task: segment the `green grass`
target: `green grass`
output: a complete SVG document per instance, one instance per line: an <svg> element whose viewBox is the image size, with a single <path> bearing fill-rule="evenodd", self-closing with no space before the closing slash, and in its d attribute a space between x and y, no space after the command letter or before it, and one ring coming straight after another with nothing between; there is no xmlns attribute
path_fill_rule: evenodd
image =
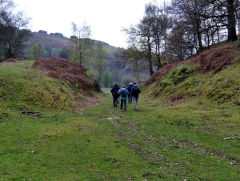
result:
<svg viewBox="0 0 240 181"><path fill-rule="evenodd" d="M240 144L239 139L240 123L240 108L231 101L221 104L213 98L209 99L205 92L223 86L223 81L216 81L223 77L227 79L231 78L229 71L219 73L214 76L210 74L202 75L196 75L192 74L178 83L164 87L174 93L183 90L182 86L188 85L196 95L197 89L189 83L199 84L200 96L185 98L186 94L183 94L184 101L180 104L176 102L167 102L170 93L163 89L159 97L149 97L150 91L158 89L157 85L152 85L151 90L144 91L140 96L138 112L133 110L133 104L127 104L127 112L120 112L119 108L113 108L111 96L103 97L101 104L79 113L73 112L69 106L62 107L53 101L46 100L42 98L40 102L36 93L33 99L25 99L27 89L36 90L32 84L37 84L39 91L50 97L57 94L61 85L72 98L69 103L75 103L73 93L64 82L54 80L37 70L31 69L32 62L9 64L0 68L0 144L0 180L87 180L91 181L98 180L141 180L186 180L190 181L201 180L211 181L240 180ZM33 117L21 114L20 110L36 110L41 111L41 117ZM239 64L228 69L236 74ZM229 140L223 139L237 134L236 138ZM66 94L59 94L61 100ZM202 80L204 76L209 79ZM234 77L230 80L237 81ZM215 79L216 83L210 84ZM230 94L226 89L220 91L225 91ZM231 84L236 87L239 85Z"/></svg>
<svg viewBox="0 0 240 181"><path fill-rule="evenodd" d="M83 113L56 112L46 113L39 120L19 114L12 118L1 119L0 134L0 175L2 180L118 180L127 180L131 178L135 180L182 180L194 180L198 179L207 180L240 180L239 138L224 141L223 138L238 134L240 129L239 123L240 117L239 109L230 105L220 107L214 103L202 101L194 101L179 105L171 106L158 106L159 102L155 100L146 100L140 99L138 112L133 112L133 105L128 105L128 112L122 112L112 107L110 97L106 97L100 106L91 108Z"/></svg>
<svg viewBox="0 0 240 181"><path fill-rule="evenodd" d="M26 117L19 118L19 121L9 120L0 128L1 132L1 144L0 149L1 151L0 180L89 180L121 180L121 178L128 179L128 176L134 176L137 178L142 168L146 163L135 155L126 145L120 144L114 135L108 123L101 121L87 118L78 114L70 114L65 112L59 113L45 115L40 119L34 120L30 118ZM97 112L94 109L94 114ZM88 114L92 113L89 110Z"/></svg>
<svg viewBox="0 0 240 181"><path fill-rule="evenodd" d="M224 137L229 137L235 134L239 134L240 126L239 127L240 112L238 107L228 106L221 107L214 103L207 101L191 101L185 104L169 106L159 106L159 100L142 100L139 112L133 112L131 107L130 112L121 114L123 122L120 123L125 132L131 135L130 140L139 146L136 152L158 168L157 175L160 174L163 180L196 180L196 178L200 178L204 180L239 180L240 167L239 163L240 159L239 155L240 151L239 137L231 140L223 140ZM128 136L125 141L129 140Z"/></svg>
<svg viewBox="0 0 240 181"><path fill-rule="evenodd" d="M209 73L203 74L197 73L193 73L195 67L187 66L188 65L183 65L174 69L160 80L153 83L150 87L146 89L146 95L151 97L155 96L165 101L172 97L176 97L178 99L188 99L197 98L209 100L216 102L220 104L225 103L231 103L235 105L240 105L240 79L238 78L240 75L239 68L240 70L240 63L234 65L222 71L215 74ZM184 68L187 71L181 72Z"/></svg>

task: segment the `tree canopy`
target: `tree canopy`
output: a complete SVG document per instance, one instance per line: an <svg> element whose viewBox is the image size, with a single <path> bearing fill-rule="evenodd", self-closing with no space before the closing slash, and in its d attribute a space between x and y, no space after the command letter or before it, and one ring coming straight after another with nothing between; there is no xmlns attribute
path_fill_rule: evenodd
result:
<svg viewBox="0 0 240 181"><path fill-rule="evenodd" d="M15 9L15 5L12 0L1 0L0 3L0 60L3 60L9 58L15 58L21 56L23 56L23 52L24 42L30 34L29 30L24 29L28 23L29 22L29 18L24 17L22 12L16 12Z"/></svg>
<svg viewBox="0 0 240 181"><path fill-rule="evenodd" d="M123 30L128 36L129 50L137 50L141 56L139 60L145 61L145 64L149 71L149 75L153 74L155 70L161 68L162 64L171 61L181 61L195 54L199 53L215 44L224 40L231 41L237 40L236 28L237 22L240 18L240 5L239 0L172 0L170 5L166 6L166 4L159 6L152 3L145 5L145 13L139 23Z"/></svg>

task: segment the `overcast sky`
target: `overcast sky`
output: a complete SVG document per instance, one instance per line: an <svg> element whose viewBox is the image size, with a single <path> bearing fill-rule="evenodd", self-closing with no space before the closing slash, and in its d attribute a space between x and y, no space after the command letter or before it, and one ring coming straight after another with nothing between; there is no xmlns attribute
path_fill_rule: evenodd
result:
<svg viewBox="0 0 240 181"><path fill-rule="evenodd" d="M104 41L114 46L121 47L127 47L126 39L126 35L121 30L130 26L130 25L138 23L144 13L145 4L152 2L157 2L158 4L162 4L164 0L14 0L15 4L16 4L18 9L22 10L26 16L31 18L29 27L32 31L45 30L49 33L59 32L64 34L64 36L70 37L72 34L71 25L72 21L79 25L83 24L84 20L91 28L92 32L91 38L94 39Z"/></svg>

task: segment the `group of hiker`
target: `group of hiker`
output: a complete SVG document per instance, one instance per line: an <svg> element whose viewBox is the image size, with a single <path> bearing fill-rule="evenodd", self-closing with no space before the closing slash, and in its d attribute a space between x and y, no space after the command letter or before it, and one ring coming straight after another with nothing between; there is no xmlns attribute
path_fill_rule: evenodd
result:
<svg viewBox="0 0 240 181"><path fill-rule="evenodd" d="M118 103L118 100L120 96L121 103L120 110L123 110L123 107L125 112L127 109L127 101L128 99L128 103L132 103L133 100L134 104L134 110L136 111L137 109L138 97L141 92L139 86L138 87L137 83L129 83L129 85L128 87L124 85L123 85L121 89L118 84L115 84L111 90L111 91L113 98L113 103L114 107L117 107Z"/></svg>

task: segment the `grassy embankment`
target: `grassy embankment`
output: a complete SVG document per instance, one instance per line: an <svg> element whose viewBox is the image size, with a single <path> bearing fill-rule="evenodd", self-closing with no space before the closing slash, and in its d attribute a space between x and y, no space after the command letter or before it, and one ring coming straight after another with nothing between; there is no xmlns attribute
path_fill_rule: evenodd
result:
<svg viewBox="0 0 240 181"><path fill-rule="evenodd" d="M59 86L63 88L68 95L72 95L71 90L64 82L51 79L40 71L32 70L30 62L24 63L10 64L0 67L0 93L1 97L0 124L0 180L145 180L240 180L240 158L239 129L240 111L236 101L238 97L239 79L238 81L240 64L231 67L214 75L210 74L194 74L190 71L184 71L184 78L175 81L175 74L179 77L179 73L171 73L164 78L163 88L159 87L159 82L155 83L141 95L139 111L133 112L133 105L128 105L128 112L122 112L113 108L110 97L105 98L100 106L93 107L81 113L75 113L71 111L69 104L74 102L74 97L67 99L65 106L61 107L62 103L55 103L53 94L60 96L59 100L66 100L65 96L61 91L58 95ZM41 117L34 117L23 115L18 111L41 111ZM230 137L237 134L234 139L224 140L225 137ZM167 101L172 97L176 97L175 101ZM39 91L36 95L33 91ZM153 94L159 96L153 98Z"/></svg>

